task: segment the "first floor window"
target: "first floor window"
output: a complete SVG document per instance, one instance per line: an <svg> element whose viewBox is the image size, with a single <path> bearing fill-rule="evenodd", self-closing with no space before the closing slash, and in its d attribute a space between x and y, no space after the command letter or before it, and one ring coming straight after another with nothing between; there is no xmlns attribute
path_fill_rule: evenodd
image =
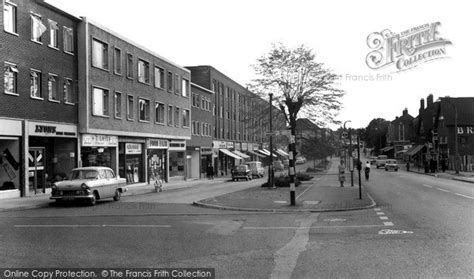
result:
<svg viewBox="0 0 474 279"><path fill-rule="evenodd" d="M164 124L165 122L165 105L161 103L156 103L155 106L155 121L158 123Z"/></svg>
<svg viewBox="0 0 474 279"><path fill-rule="evenodd" d="M182 118L182 126L185 127L189 127L190 121L190 111L185 109L183 109Z"/></svg>
<svg viewBox="0 0 474 279"><path fill-rule="evenodd" d="M48 78L48 99L54 101L59 101L58 92L57 88L58 90L57 78L56 76L50 75Z"/></svg>
<svg viewBox="0 0 474 279"><path fill-rule="evenodd" d="M139 107L139 120L142 121L150 121L150 101L148 100L143 99L139 99L139 103L138 101Z"/></svg>
<svg viewBox="0 0 474 279"><path fill-rule="evenodd" d="M114 105L115 117L117 118L121 118L122 116L122 107L121 109L122 103L122 94L118 92L115 92L114 99Z"/></svg>
<svg viewBox="0 0 474 279"><path fill-rule="evenodd" d="M109 94L108 90L103 89L99 88L93 88L93 113L94 115L103 116L108 116L109 114Z"/></svg>
<svg viewBox="0 0 474 279"><path fill-rule="evenodd" d="M18 70L16 65L10 64L5 63L4 70L4 89L5 93L12 93L17 94L17 82Z"/></svg>
<svg viewBox="0 0 474 279"><path fill-rule="evenodd" d="M179 107L175 107L175 115L174 122L175 126L179 126L180 124L180 109Z"/></svg>
<svg viewBox="0 0 474 279"><path fill-rule="evenodd" d="M135 118L133 117L134 113L134 97L129 95L128 97L127 104L127 119L133 120L131 119Z"/></svg>
<svg viewBox="0 0 474 279"><path fill-rule="evenodd" d="M41 72L32 70L30 73L30 96L36 98L42 98L41 89Z"/></svg>
<svg viewBox="0 0 474 279"><path fill-rule="evenodd" d="M173 106L169 105L168 108L168 125L171 125L169 126L173 125Z"/></svg>
<svg viewBox="0 0 474 279"><path fill-rule="evenodd" d="M191 132L192 135L195 135L196 131L196 122L194 121L192 121Z"/></svg>
<svg viewBox="0 0 474 279"><path fill-rule="evenodd" d="M74 102L73 90L72 81L71 79L65 79L63 87L64 101L69 104L73 104Z"/></svg>

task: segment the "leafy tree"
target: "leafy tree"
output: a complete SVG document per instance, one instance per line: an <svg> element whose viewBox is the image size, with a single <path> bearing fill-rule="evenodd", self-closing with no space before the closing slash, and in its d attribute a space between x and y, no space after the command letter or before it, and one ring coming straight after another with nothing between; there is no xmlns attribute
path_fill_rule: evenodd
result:
<svg viewBox="0 0 474 279"><path fill-rule="evenodd" d="M390 122L384 119L380 118L376 118L371 121L365 130L365 136L364 140L365 140L368 147L375 148L375 151L378 152L385 146L388 129Z"/></svg>
<svg viewBox="0 0 474 279"><path fill-rule="evenodd" d="M329 137L312 137L314 138L306 139L302 140L301 145L301 153L305 155L308 159L314 160L314 165L317 159L322 159L335 154L336 150L336 143Z"/></svg>

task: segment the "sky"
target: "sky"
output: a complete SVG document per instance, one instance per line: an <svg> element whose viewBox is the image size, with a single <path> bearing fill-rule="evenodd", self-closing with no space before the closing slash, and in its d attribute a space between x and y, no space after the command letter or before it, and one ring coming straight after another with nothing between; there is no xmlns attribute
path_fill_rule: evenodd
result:
<svg viewBox="0 0 474 279"><path fill-rule="evenodd" d="M133 1L113 0L46 0L50 3L76 16L84 16L102 25L182 66L211 65L242 85L248 84L256 77L251 65L256 63L257 59L268 52L274 43L282 43L290 48L304 45L316 52L316 60L339 76L336 86L346 92L338 119L343 122L349 120L347 127L366 127L373 118L381 118L392 121L406 108L412 116L417 117L421 99L433 94L435 99L446 96L457 97L474 97L474 92L468 84L472 78L474 64L472 26L472 10L468 1L366 1L252 0L227 1L209 0L137 0ZM377 70L369 68L365 58L371 50L367 43L369 34L387 29L396 33L434 22L440 22L438 36L452 43L445 47L446 52L443 58L420 64L409 70L399 72L393 64Z"/></svg>

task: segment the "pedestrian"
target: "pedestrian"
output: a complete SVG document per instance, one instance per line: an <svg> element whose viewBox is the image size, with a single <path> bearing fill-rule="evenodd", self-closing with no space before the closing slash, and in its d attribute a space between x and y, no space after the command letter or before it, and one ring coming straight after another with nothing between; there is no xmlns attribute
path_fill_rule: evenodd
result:
<svg viewBox="0 0 474 279"><path fill-rule="evenodd" d="M410 170L410 163L411 162L407 161L406 166L406 171L409 172Z"/></svg>
<svg viewBox="0 0 474 279"><path fill-rule="evenodd" d="M214 170L212 164L209 164L207 168L207 177L212 180L214 179Z"/></svg>
<svg viewBox="0 0 474 279"><path fill-rule="evenodd" d="M367 161L365 165L365 169L364 167L366 181L370 180L369 179L370 170L371 166L369 161Z"/></svg>

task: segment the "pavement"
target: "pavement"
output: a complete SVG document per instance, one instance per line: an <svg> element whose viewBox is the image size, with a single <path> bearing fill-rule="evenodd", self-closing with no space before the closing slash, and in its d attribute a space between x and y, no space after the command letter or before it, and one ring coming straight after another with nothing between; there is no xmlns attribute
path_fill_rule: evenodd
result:
<svg viewBox="0 0 474 279"><path fill-rule="evenodd" d="M459 175L454 172L456 171L448 170L444 172L426 173L424 172L424 168L421 167L419 168L415 166L410 166L410 172L412 172L431 176L445 179L449 179L459 181L470 183L474 183L474 172L459 172ZM405 165L400 164L401 169L406 170L406 169Z"/></svg>

